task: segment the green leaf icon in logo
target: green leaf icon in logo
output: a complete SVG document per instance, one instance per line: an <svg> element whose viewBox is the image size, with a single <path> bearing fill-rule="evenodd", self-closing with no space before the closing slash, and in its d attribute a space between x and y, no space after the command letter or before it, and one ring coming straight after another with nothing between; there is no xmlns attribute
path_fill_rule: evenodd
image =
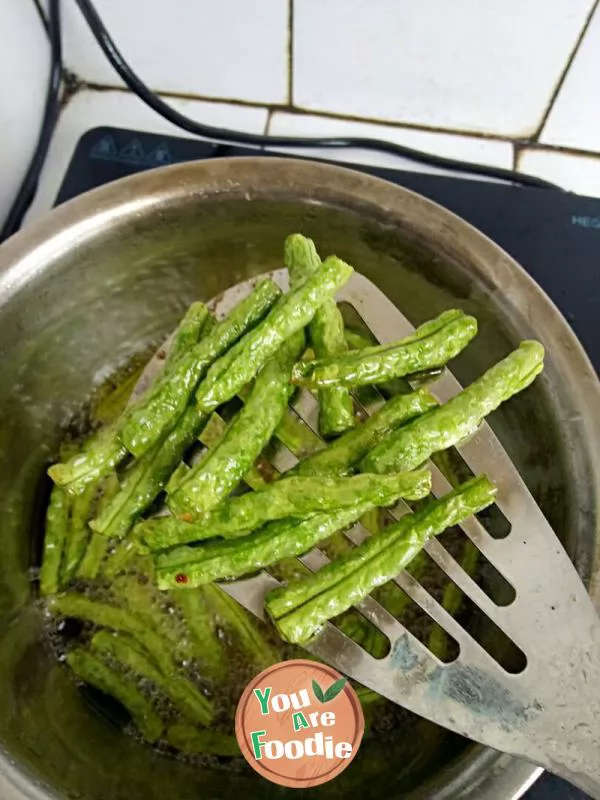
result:
<svg viewBox="0 0 600 800"><path fill-rule="evenodd" d="M324 694L320 686L317 681L313 679L312 682L312 686L313 692L315 696L321 703L325 702Z"/></svg>
<svg viewBox="0 0 600 800"><path fill-rule="evenodd" d="M322 703L326 703L334 699L343 689L348 680L345 676L335 681L324 693L316 680L312 681L313 692L318 700Z"/></svg>

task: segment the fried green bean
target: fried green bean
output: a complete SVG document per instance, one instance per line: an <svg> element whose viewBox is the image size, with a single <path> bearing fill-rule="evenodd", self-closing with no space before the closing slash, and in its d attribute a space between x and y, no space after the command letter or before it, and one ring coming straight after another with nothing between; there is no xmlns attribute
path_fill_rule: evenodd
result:
<svg viewBox="0 0 600 800"><path fill-rule="evenodd" d="M240 756L240 749L235 735L212 730L200 730L193 726L185 723L175 723L167 729L167 740L171 746L187 754L203 754L221 756Z"/></svg>
<svg viewBox="0 0 600 800"><path fill-rule="evenodd" d="M427 390L420 390L413 393L392 398L374 414L354 429L346 433L323 449L298 464L287 474L303 476L332 475L343 475L352 471L366 454L380 442L385 440L396 429L418 416L437 406L437 402Z"/></svg>
<svg viewBox="0 0 600 800"><path fill-rule="evenodd" d="M464 441L475 433L485 417L512 396L528 386L543 369L544 348L536 341L525 341L514 351L449 401L389 436L370 452L361 463L361 469L367 472L384 472L411 469L423 463L433 454Z"/></svg>
<svg viewBox="0 0 600 800"><path fill-rule="evenodd" d="M172 367L160 376L145 395L127 412L119 430L119 438L128 451L138 458L153 446L182 414L198 384L212 363L234 343L262 319L281 294L279 288L269 279L258 284L252 293L238 304L226 318L216 324L208 334L179 358Z"/></svg>
<svg viewBox="0 0 600 800"><path fill-rule="evenodd" d="M194 302L190 306L175 331L169 346L168 354L165 361L164 368L165 372L170 372L181 356L187 353L199 340L209 319L209 313L207 307L201 302Z"/></svg>
<svg viewBox="0 0 600 800"><path fill-rule="evenodd" d="M127 610L98 601L76 593L64 593L52 597L49 602L49 609L66 617L79 618L100 626L110 628L117 631L130 634L144 647L154 660L163 673L170 674L175 667L172 655L172 648L170 643L157 634L145 624L145 620Z"/></svg>
<svg viewBox="0 0 600 800"><path fill-rule="evenodd" d="M287 409L280 423L275 431L275 437L299 459L305 458L323 447L323 443L320 437L299 417L295 413L292 409Z"/></svg>
<svg viewBox="0 0 600 800"><path fill-rule="evenodd" d="M200 662L206 666L210 675L217 676L222 679L226 676L228 669L227 659L216 630L215 617L210 613L206 598L201 590L188 590L178 589L169 593L169 596L182 612L186 625L195 641L195 646L200 652Z"/></svg>
<svg viewBox="0 0 600 800"><path fill-rule="evenodd" d="M109 471L120 464L127 457L127 451L118 438L118 423L114 423L101 429L87 439L81 450L71 457L67 462L53 464L47 471L52 480L70 494L75 495L81 494L89 484L98 480Z"/></svg>
<svg viewBox="0 0 600 800"><path fill-rule="evenodd" d="M140 515L148 508L165 487L174 470L181 460L185 452L195 440L206 421L206 416L200 416L194 407L190 406L185 410L175 426L163 441L158 442L138 460L133 463L125 476L121 490L112 501L90 524L93 530L113 539L121 539L127 535Z"/></svg>
<svg viewBox="0 0 600 800"><path fill-rule="evenodd" d="M176 487L168 496L168 504L173 513L192 519L210 510L234 489L253 464L272 436L284 413L291 390L289 376L294 359L303 347L304 335L298 331L262 369L255 382L251 394L219 443Z"/></svg>
<svg viewBox="0 0 600 800"><path fill-rule="evenodd" d="M121 440L121 430L128 417L136 414L137 403L134 409L102 428L85 442L81 451L72 456L66 463L57 463L49 468L48 473L54 482L71 494L81 494L88 484L99 479L111 469L119 465L127 457L127 449ZM208 318L208 311L202 303L194 303L177 330L166 362L161 381L165 381L180 357L188 351L192 343L206 326ZM124 404L126 398L133 388L131 380L127 380L114 394L112 405L118 407ZM144 397L141 408L145 407L146 400ZM113 412L107 411L110 417Z"/></svg>
<svg viewBox="0 0 600 800"><path fill-rule="evenodd" d="M97 577L109 546L109 542L106 536L92 532L84 555L77 569L76 577L80 579L91 580ZM116 473L112 472L102 483L101 494L96 511L97 516L101 516L103 512L109 505L120 490L120 485Z"/></svg>
<svg viewBox="0 0 600 800"><path fill-rule="evenodd" d="M140 692L132 681L120 675L101 660L84 649L75 649L68 653L66 657L67 662L77 677L81 680L105 693L113 696L127 709L136 725L146 740L151 743L155 742L160 736L164 729L163 723L152 707L151 703Z"/></svg>
<svg viewBox="0 0 600 800"><path fill-rule="evenodd" d="M219 444L227 430L227 423L214 411L206 426L202 431L199 437L200 441L208 448L213 448ZM259 457L255 464L248 469L247 473L243 477L244 482L254 489L260 489L267 485L264 477L261 471L263 464ZM274 471L273 467L269 468Z"/></svg>
<svg viewBox="0 0 600 800"><path fill-rule="evenodd" d="M317 359L338 356L346 353L348 348L344 335L344 324L342 316L334 299L327 299L317 310L308 328L310 339ZM355 423L354 411L352 398L346 388L338 386L320 390L318 394L319 408L319 428L322 435L326 437L340 434L353 427ZM286 239L284 250L284 260L290 274L290 283L292 290L320 268L321 262L313 242L300 234L293 234Z"/></svg>
<svg viewBox="0 0 600 800"><path fill-rule="evenodd" d="M59 486L53 486L46 514L46 519L43 557L40 575L40 592L43 596L55 594L62 585L61 577L63 556L68 535L71 500Z"/></svg>
<svg viewBox="0 0 600 800"><path fill-rule="evenodd" d="M322 263L312 239L297 233L287 237L284 244L284 264L288 269L290 280L290 287L294 289L305 281L318 270Z"/></svg>
<svg viewBox="0 0 600 800"><path fill-rule="evenodd" d="M493 503L496 491L487 478L481 476L464 484L438 500L432 501L418 511L405 516L396 524L371 537L344 557L332 562L303 581L276 588L267 595L265 602L266 609L284 640L298 644L305 643L317 633L324 623L364 599L373 589L384 584L404 569L429 539Z"/></svg>
<svg viewBox="0 0 600 800"><path fill-rule="evenodd" d="M71 508L71 512L65 551L65 556L63 564L61 584L66 584L73 578L81 561L84 556L91 534L89 526L89 520L91 516L93 504L98 493L98 483L92 483L87 485L82 493L74 497Z"/></svg>
<svg viewBox="0 0 600 800"><path fill-rule="evenodd" d="M191 637L186 623L180 618L184 615L174 613L173 605L181 609L177 597L178 593L166 594L157 589L153 573L153 565L150 559L137 559L131 563L134 570L118 576L113 580L111 587L115 604L124 609L161 638L170 649L172 657L178 665L184 665L192 661L198 662L206 676L213 678L221 674L221 661L215 658L215 651L205 647L203 642L198 642L195 637Z"/></svg>
<svg viewBox="0 0 600 800"><path fill-rule="evenodd" d="M102 574L105 579L110 581L127 569L132 558L138 555L138 551L133 540L124 539L109 549L107 557L102 567ZM109 540L101 534L97 534L108 542Z"/></svg>
<svg viewBox="0 0 600 800"><path fill-rule="evenodd" d="M219 405L235 396L257 373L269 358L295 333L302 330L311 320L319 307L345 284L353 272L353 268L333 256L327 259L315 274L310 276L305 282L279 299L265 319L253 330L247 334L224 356L213 364L196 394L196 400L199 408L204 411L212 411Z"/></svg>
<svg viewBox="0 0 600 800"><path fill-rule="evenodd" d="M396 480L380 487L376 493L364 492L356 504L344 509L313 514L304 519L288 518L270 523L258 531L236 540L219 542L195 547L182 546L156 556L156 578L160 589L184 585L189 588L227 577L237 577L270 565L289 557L304 553L321 541L356 521L360 516L374 506L391 504L410 487L410 493L415 496L425 497L430 490L431 476L426 470L410 476L402 475L396 476Z"/></svg>
<svg viewBox="0 0 600 800"><path fill-rule="evenodd" d="M334 386L354 387L376 384L407 375L442 366L461 352L477 333L477 320L458 311L451 310L424 324L408 337L392 344L379 345L351 351L344 355L322 358L309 362L300 362L293 367L292 382L314 390Z"/></svg>
<svg viewBox="0 0 600 800"><path fill-rule="evenodd" d="M256 529L267 522L288 517L302 518L312 514L352 507L366 500L378 506L388 499L390 491L396 492L399 497L416 500L426 496L430 488L430 477L426 470L394 476L387 476L362 474L350 477L285 477L260 491L231 498L196 523L190 523L171 517L160 517L143 523L136 528L136 533L151 550L160 550L179 544L192 542L213 537L236 538ZM383 477L392 477L387 482Z"/></svg>
<svg viewBox="0 0 600 800"><path fill-rule="evenodd" d="M102 630L94 635L90 644L92 652L105 659L108 657L140 677L150 681L171 700L174 706L189 720L200 725L209 725L213 717L212 705L188 678L180 674L171 673L166 675L161 672L131 637Z"/></svg>
<svg viewBox="0 0 600 800"><path fill-rule="evenodd" d="M261 633L258 626L249 613L217 585L209 584L201 588L208 603L216 615L218 622L232 633L235 637L239 646L257 667L264 668L280 661L279 653L265 638Z"/></svg>

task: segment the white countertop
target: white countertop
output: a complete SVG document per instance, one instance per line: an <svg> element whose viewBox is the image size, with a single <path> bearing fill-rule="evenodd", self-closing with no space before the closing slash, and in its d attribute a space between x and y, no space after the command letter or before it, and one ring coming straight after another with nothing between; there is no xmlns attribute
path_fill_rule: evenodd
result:
<svg viewBox="0 0 600 800"><path fill-rule="evenodd" d="M420 0L222 0L216 3L187 0L96 0L97 8L124 54L145 81L176 107L204 122L251 131L296 134L350 134L376 136L448 156L517 169L550 179L568 189L600 198L600 8L597 0ZM153 113L127 91L97 47L72 0L63 0L65 62L82 84L63 109L30 219L50 208L77 140L93 126L113 125L186 135ZM0 219L4 215L30 156L38 128L48 66L48 49L31 0L3 0L5 23L0 31L0 114L4 143L0 155L3 184L0 194ZM337 150L335 159L407 166L392 155Z"/></svg>

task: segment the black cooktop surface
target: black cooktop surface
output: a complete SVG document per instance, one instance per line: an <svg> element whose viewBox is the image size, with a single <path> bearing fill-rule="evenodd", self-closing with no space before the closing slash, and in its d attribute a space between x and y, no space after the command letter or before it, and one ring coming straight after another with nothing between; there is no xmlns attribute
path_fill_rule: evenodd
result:
<svg viewBox="0 0 600 800"><path fill-rule="evenodd" d="M344 163L342 166L365 172L406 187L434 200L465 219L493 239L520 263L543 288L561 310L583 344L596 368L600 371L600 338L598 331L600 316L600 200L548 189L514 187L495 183ZM199 140L160 135L109 127L101 127L88 131L78 143L56 200L58 204L86 191L122 177L153 168L186 161L227 156L256 155L272 156L281 154ZM583 800L587 795L546 773L526 795L526 800Z"/></svg>

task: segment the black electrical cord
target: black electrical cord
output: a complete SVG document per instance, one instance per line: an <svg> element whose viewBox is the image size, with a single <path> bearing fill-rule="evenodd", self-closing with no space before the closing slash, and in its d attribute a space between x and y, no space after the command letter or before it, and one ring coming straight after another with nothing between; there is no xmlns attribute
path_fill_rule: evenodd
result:
<svg viewBox="0 0 600 800"><path fill-rule="evenodd" d="M189 118L172 108L146 86L126 62L100 18L91 0L75 0L99 45L111 64L132 92L156 112L176 126L193 134L223 142L267 146L325 148L355 148L390 153L416 162L454 171L483 176L531 187L558 189L562 188L546 180L504 168L481 165L424 152L389 141L365 137L291 137L247 133L203 124ZM39 0L33 0L50 42L51 52L51 66L42 124L33 156L19 190L0 232L0 243L18 230L34 196L59 113L61 78L63 74L60 16L60 0L48 0L48 18L44 15Z"/></svg>
<svg viewBox="0 0 600 800"><path fill-rule="evenodd" d="M206 125L191 119L172 108L146 86L127 63L100 18L91 0L75 0L96 40L111 64L132 92L151 108L174 125L193 134L226 142L264 146L331 148L344 148L353 147L390 153L421 163L456 171L499 179L531 187L560 189L557 185L540 178L497 167L480 165L426 153L389 141L363 137L295 137L255 134L242 132Z"/></svg>
<svg viewBox="0 0 600 800"><path fill-rule="evenodd" d="M60 0L49 0L46 27L50 43L51 56L50 71L42 122L34 152L20 187L0 231L0 242L4 241L18 230L33 199L58 117L60 108L60 92L62 73L62 45L60 23ZM36 7L43 21L44 16L36 2Z"/></svg>

